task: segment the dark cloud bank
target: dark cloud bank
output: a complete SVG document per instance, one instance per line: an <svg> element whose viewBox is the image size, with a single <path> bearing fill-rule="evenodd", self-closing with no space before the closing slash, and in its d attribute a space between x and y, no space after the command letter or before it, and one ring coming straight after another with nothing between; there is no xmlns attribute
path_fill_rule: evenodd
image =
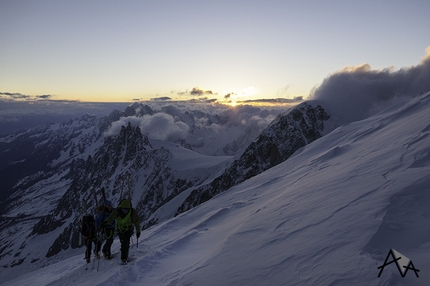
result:
<svg viewBox="0 0 430 286"><path fill-rule="evenodd" d="M358 67L351 67L335 73L326 78L321 85L312 92L309 99L314 99L323 101L324 106L333 112L350 121L361 120L379 111L405 96L414 96L425 92L430 91L430 56L429 55L417 65L412 67L395 70L389 68L382 70L372 70L367 63Z"/></svg>

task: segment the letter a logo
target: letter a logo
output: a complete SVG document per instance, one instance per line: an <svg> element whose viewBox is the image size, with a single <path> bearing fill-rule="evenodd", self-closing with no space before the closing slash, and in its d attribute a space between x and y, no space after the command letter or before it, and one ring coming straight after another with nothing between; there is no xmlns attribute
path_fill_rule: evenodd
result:
<svg viewBox="0 0 430 286"><path fill-rule="evenodd" d="M383 265L379 266L378 269L381 269L379 273L378 277L380 277L383 271L386 266L392 264L390 263L395 263L400 273L400 274L403 278L405 277L408 270L413 270L415 273L416 277L420 277L418 275L419 270L415 268L411 260L397 251L391 248L385 260ZM388 261L391 256L392 260Z"/></svg>

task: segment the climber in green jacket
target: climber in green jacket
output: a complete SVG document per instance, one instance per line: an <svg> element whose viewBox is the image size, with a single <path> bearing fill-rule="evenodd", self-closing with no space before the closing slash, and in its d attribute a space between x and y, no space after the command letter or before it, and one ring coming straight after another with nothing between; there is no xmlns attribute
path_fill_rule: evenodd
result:
<svg viewBox="0 0 430 286"><path fill-rule="evenodd" d="M121 260L123 264L126 264L128 260L129 249L130 245L130 239L133 234L133 223L136 229L136 237L139 238L141 233L139 219L137 211L131 207L131 204L129 200L123 199L119 204L117 208L112 212L106 220L104 224L110 224L114 220L116 220L117 230L121 245Z"/></svg>

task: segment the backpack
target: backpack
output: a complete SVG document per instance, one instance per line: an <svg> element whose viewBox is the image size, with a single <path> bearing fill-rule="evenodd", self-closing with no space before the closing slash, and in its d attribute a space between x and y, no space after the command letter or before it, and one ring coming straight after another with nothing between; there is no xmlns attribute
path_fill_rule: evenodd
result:
<svg viewBox="0 0 430 286"><path fill-rule="evenodd" d="M87 215L82 217L82 224L81 231L82 235L86 237L94 237L96 233L95 226L95 221L93 216L91 215Z"/></svg>
<svg viewBox="0 0 430 286"><path fill-rule="evenodd" d="M104 224L109 216L113 211L108 209L103 205L98 208L98 213L96 217L96 226L102 226L103 228L107 228L111 229L115 228L115 221L112 221L112 222L108 224Z"/></svg>
<svg viewBox="0 0 430 286"><path fill-rule="evenodd" d="M118 232L124 232L129 230L133 231L132 227L134 223L134 214L135 210L132 207L132 205L130 201L126 199L123 199L119 204L116 210L117 213L122 215L117 216L116 220L117 228ZM123 208L129 208L130 210L124 217L121 208L125 207Z"/></svg>
<svg viewBox="0 0 430 286"><path fill-rule="evenodd" d="M96 210L97 212L98 213L104 211L105 207L102 203L101 205L98 206Z"/></svg>

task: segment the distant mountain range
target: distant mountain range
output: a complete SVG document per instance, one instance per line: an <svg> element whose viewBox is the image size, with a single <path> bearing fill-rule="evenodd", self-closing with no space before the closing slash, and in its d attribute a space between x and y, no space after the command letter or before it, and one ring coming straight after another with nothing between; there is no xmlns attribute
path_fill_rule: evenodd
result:
<svg viewBox="0 0 430 286"><path fill-rule="evenodd" d="M31 263L33 267L46 264L45 259L56 256L62 251L80 246L79 222L82 215L87 212L93 212L101 200L100 188L105 187L108 198L117 203L121 197L131 197L134 206L138 209L143 230L192 206L188 201L196 196L195 188L201 188L225 172L230 164L238 168L248 168L247 158L253 152L251 148L265 148L264 132L255 143L251 144L266 126L262 122L265 116L270 119L270 112L248 106L243 113L226 110L223 114L213 114L200 111L183 111L171 105L155 111L148 105L134 103L122 111L115 110L105 117L87 115L64 122L47 124L24 131L16 132L0 139L0 178L2 182L0 196L1 233L0 240L4 246L0 251L2 266L8 267ZM237 175L229 184L233 185L286 159L286 154L278 158L274 152L271 159L266 156L262 159L263 166L257 161L252 172ZM34 244L42 240L45 247L39 253L28 258ZM177 205L177 212L164 213L161 207L167 203ZM297 121L298 127L315 128ZM279 126L284 123L282 116L275 120ZM197 165L186 165L192 157L192 162L203 162ZM298 109L306 108L313 117L310 106L304 105ZM282 137L269 144L278 144ZM206 199L191 203L195 206ZM276 123L269 130L276 129ZM319 136L311 136L310 141ZM320 122L317 128L323 128ZM271 160L269 165L264 161Z"/></svg>

